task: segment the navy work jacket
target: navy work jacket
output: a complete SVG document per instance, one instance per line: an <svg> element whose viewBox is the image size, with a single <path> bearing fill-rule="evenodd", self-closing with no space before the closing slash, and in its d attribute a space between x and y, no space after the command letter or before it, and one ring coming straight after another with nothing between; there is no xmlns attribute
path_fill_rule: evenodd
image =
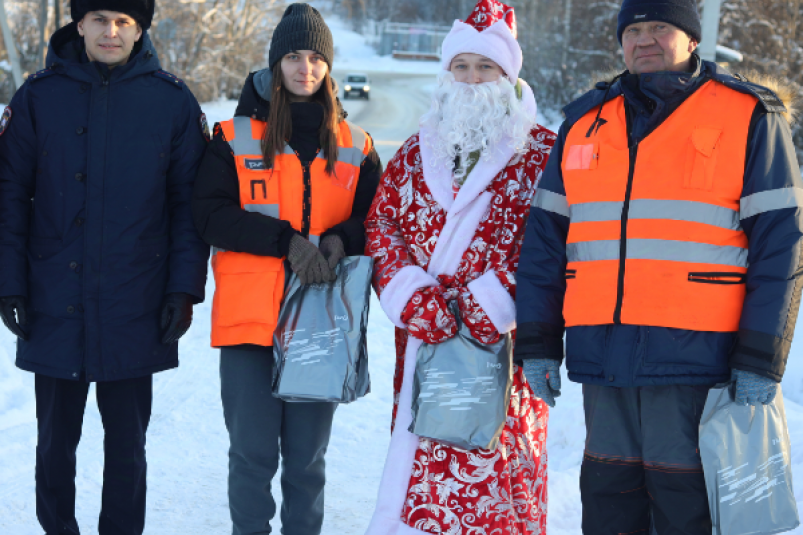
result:
<svg viewBox="0 0 803 535"><path fill-rule="evenodd" d="M563 109L566 116L538 189L565 198L561 164L564 145L569 131L581 117L608 101L623 94L631 122L631 141L640 141L664 121L704 82L712 80L758 98L749 128L742 199L757 194L785 200L768 210L742 210L741 225L748 238L747 290L738 333L697 331L653 326L616 324L566 327L566 364L570 379L584 383L619 387L652 386L672 384L711 385L728 379L732 368L750 371L780 382L783 375L797 317L803 283L803 185L784 105L773 91L736 77L711 62L701 62L695 54L696 70L692 73L665 72L638 75L626 73L612 85L604 83ZM517 338L514 357L518 360L537 358L563 359L565 272L567 262L566 245L570 216L537 204L537 194L529 218L517 274Z"/></svg>
<svg viewBox="0 0 803 535"><path fill-rule="evenodd" d="M182 81L160 70L160 65L146 31L127 64L112 69L87 61L74 22L53 34L47 58L48 68L31 76L16 93L9 106L10 118L0 138L0 296L25 295L28 303L28 341L18 340L17 367L61 379L107 381L134 378L178 366L178 344L164 345L160 342L160 311L166 293L183 292L203 302L209 249L193 227L190 203L194 180L206 143L200 106Z"/></svg>

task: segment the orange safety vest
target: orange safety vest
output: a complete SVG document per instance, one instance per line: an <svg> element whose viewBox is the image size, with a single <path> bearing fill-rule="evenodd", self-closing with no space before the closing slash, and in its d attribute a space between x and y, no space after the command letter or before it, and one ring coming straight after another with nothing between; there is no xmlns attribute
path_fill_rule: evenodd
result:
<svg viewBox="0 0 803 535"><path fill-rule="evenodd" d="M564 304L566 326L593 325L617 323L719 332L737 331L746 291L748 240L740 224L740 207L749 125L757 100L752 96L740 93L714 81L707 81L657 128L635 146L628 147L624 97L620 96L604 104L600 122L594 123L598 108L589 112L569 130L561 162L570 219L567 241L567 287Z"/></svg>
<svg viewBox="0 0 803 535"><path fill-rule="evenodd" d="M213 249L212 266L216 284L212 308L211 346L216 347L244 344L273 346L273 336L284 291L285 275L283 258L263 256ZM265 169L261 145L267 123L246 117L236 117L220 124L235 157L239 182L241 207L247 211L256 212L288 221L297 230L302 231L304 182L304 169L298 157L289 146L274 158L273 169ZM362 129L346 121L341 121L337 135L338 155L334 177L325 172L326 160L321 150L310 167L310 218L309 239L317 245L322 233L350 217L361 165L372 148L371 139Z"/></svg>

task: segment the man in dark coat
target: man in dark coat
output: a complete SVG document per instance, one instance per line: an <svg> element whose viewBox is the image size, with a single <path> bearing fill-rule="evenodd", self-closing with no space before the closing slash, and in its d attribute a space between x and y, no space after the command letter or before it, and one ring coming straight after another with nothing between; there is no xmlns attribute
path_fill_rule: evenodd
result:
<svg viewBox="0 0 803 535"><path fill-rule="evenodd" d="M37 516L47 534L79 534L75 514L75 455L90 381L97 382L97 399L105 431L105 470L99 530L101 534L142 534L145 514L145 436L151 412L153 373L178 366L178 340L190 326L193 304L203 302L208 248L193 227L190 202L195 175L208 138L206 122L195 98L181 80L162 70L147 34L154 12L153 0L72 0L72 22L52 35L45 69L31 76L15 95L0 124L0 313L6 326L18 336L17 367L35 373L38 431L36 472Z"/></svg>
<svg viewBox="0 0 803 535"><path fill-rule="evenodd" d="M784 103L774 91L728 73L715 63L701 60L694 52L702 36L696 0L625 0L619 13L618 34L628 70L563 108L566 116L532 206L517 275L517 338L515 352L535 393L553 406L559 392L564 330L569 379L583 384L587 438L580 478L584 534L642 533L710 535L712 526L698 445L699 424L710 386L731 379L737 403L771 403L782 378L792 340L801 297L803 232L801 178Z"/></svg>

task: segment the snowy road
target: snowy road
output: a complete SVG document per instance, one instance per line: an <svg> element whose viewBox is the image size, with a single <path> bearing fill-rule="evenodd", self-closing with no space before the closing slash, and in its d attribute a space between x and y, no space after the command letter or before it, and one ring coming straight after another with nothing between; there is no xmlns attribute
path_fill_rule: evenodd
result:
<svg viewBox="0 0 803 535"><path fill-rule="evenodd" d="M208 348L212 283L210 275L205 303L195 308L195 323L180 344L181 367L156 375L153 414L148 436L149 483L146 535L224 535L230 532L226 490L228 440L223 420L219 394L218 351ZM369 328L369 350L373 392L366 398L338 409L327 461L326 516L323 535L361 535L369 519L389 438L394 355L392 327L374 299ZM0 535L41 535L35 515L34 478L36 431L32 375L14 368L14 340L4 327L0 327ZM549 535L578 535L580 522L578 479L584 437L580 387L565 380L563 394L551 416L549 435L550 476ZM402 142L417 129L417 120L429 105L425 89L434 83L434 77L372 73L372 101L345 100L350 119L372 133L383 162L387 162ZM96 533L102 478L102 429L93 390L90 394L81 444L78 451L77 516L83 534ZM797 339L784 383L799 506L803 496L803 375L803 341ZM216 102L203 106L211 123L231 117L235 102ZM339 81L346 73L334 71ZM278 478L273 493L278 497ZM792 533L803 535L803 528Z"/></svg>

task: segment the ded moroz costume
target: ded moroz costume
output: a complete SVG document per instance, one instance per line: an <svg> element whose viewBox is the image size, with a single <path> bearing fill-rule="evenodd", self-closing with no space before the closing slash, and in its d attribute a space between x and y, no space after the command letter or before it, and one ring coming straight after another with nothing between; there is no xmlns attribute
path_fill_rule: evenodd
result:
<svg viewBox="0 0 803 535"><path fill-rule="evenodd" d="M367 253L375 259L374 283L383 309L396 327L397 368L394 383L395 399L392 438L368 535L443 533L453 534L532 534L546 531L546 405L533 395L520 368L514 367L511 399L502 435L495 450L463 450L410 433L412 386L417 350L424 343L437 343L455 335L454 320L445 303L456 299L462 318L478 341L489 344L515 328L515 271L531 201L556 135L535 123L536 102L531 89L517 77L522 64L520 47L515 39L515 19L512 8L495 1L481 1L466 22L456 21L443 46L443 70L430 112L422 118L420 132L406 141L387 167L366 223ZM453 57L465 53L479 54L493 60L505 72L498 82L476 84L477 95L491 94L502 100L499 142L488 142L476 157L472 150L448 154L454 143L438 143L442 124L470 122L474 117L449 117L449 103L459 91L474 90L470 84L457 84L449 70ZM485 117L476 117L480 129Z"/></svg>

